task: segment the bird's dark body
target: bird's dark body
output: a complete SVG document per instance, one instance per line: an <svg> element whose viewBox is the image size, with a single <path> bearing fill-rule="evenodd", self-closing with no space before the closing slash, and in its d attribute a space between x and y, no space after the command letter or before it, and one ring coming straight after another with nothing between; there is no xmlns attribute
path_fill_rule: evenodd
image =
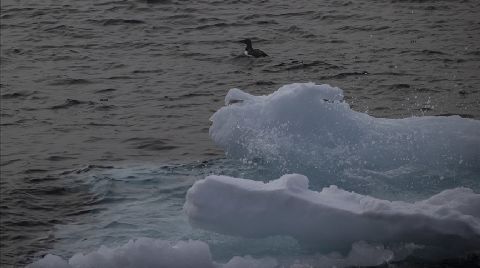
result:
<svg viewBox="0 0 480 268"><path fill-rule="evenodd" d="M250 39L246 39L239 42L246 44L245 52L245 55L257 58L262 57L267 57L268 55L264 52L261 50L257 49L253 49L251 40Z"/></svg>

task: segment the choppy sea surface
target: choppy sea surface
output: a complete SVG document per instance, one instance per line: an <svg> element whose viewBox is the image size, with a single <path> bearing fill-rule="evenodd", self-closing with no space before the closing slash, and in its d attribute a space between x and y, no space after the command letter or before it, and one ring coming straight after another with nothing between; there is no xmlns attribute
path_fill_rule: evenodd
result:
<svg viewBox="0 0 480 268"><path fill-rule="evenodd" d="M112 246L121 245L133 238L144 236L174 241L192 239L207 241L215 260L227 260L237 255L272 255L301 254L303 249L293 241L277 238L245 240L190 228L182 209L186 192L193 183L209 174L221 174L245 178L277 179L281 173L256 164L226 158L223 151L214 145L209 136L210 116L221 107L228 89L237 87L256 95L269 94L283 85L298 82L326 83L343 89L346 100L354 110L377 117L396 118L429 115L458 115L476 120L480 119L480 36L479 1L396 0L384 1L182 1L178 0L70 1L24 1L2 0L1 5L1 261L2 267L23 266L50 252L67 258L78 252L89 252L103 245ZM254 59L243 56L243 45L237 41L250 37L254 45L270 54L268 58ZM420 198L432 194L426 184L424 189L406 189L405 196ZM359 190L347 182L337 182L346 190ZM446 179L445 185L465 186L462 182ZM478 180L467 185L479 192Z"/></svg>

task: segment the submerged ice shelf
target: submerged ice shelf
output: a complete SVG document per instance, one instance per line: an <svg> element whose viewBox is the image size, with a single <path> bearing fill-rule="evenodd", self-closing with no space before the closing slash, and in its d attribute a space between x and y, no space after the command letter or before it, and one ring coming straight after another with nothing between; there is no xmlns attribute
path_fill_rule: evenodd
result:
<svg viewBox="0 0 480 268"><path fill-rule="evenodd" d="M303 175L291 174L267 183L224 176L209 176L203 180L196 182L188 192L184 208L192 225L226 234L250 237L263 237L273 235L289 235L313 245L326 245L330 251L348 249L355 241L365 241L385 244L410 243L436 247L452 254L458 254L468 250L477 249L480 244L480 195L467 188L457 188L444 191L424 200L411 203L400 201L387 201L342 190L334 186L325 188L319 192L308 190L308 179Z"/></svg>

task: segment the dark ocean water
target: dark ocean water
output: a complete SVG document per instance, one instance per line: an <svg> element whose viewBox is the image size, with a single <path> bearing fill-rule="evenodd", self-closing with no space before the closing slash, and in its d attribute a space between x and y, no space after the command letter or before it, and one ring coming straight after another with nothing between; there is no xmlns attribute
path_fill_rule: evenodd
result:
<svg viewBox="0 0 480 268"><path fill-rule="evenodd" d="M480 1L399 0L383 1L182 1L178 0L122 1L42 1L2 0L1 8L1 266L21 266L52 250L65 256L103 244L121 243L139 234L133 230L142 225L140 234L171 239L190 237L189 230L175 228L182 219L181 208L185 193L193 181L208 173L249 174L249 167L236 167L223 158L225 153L213 145L208 136L209 118L221 105L228 89L237 87L254 94L268 94L285 84L311 81L341 87L353 109L379 117L400 118L415 115L457 115L480 119ZM165 204L151 220L126 224L113 216L107 218L103 213L115 215L125 202L134 199L153 206ZM237 41L251 37L255 46L267 52L271 57L256 60L242 56L244 46ZM101 227L104 236L92 232L93 226ZM136 183L142 186L131 191L123 190ZM132 212L125 217L133 221L139 216ZM70 225L87 227L68 231ZM164 227L155 229L155 221L162 222Z"/></svg>

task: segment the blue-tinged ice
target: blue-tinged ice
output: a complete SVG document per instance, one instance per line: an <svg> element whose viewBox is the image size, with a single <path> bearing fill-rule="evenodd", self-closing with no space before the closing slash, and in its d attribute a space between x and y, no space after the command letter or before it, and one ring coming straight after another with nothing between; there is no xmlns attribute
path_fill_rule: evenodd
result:
<svg viewBox="0 0 480 268"><path fill-rule="evenodd" d="M272 170L277 170L281 173L300 173L310 176L314 185L316 179L330 180L330 183L340 179L393 179L400 178L416 186L427 184L422 178L443 180L456 177L467 178L480 174L480 121L453 116L429 116L398 119L375 118L365 113L354 111L343 99L343 93L341 89L327 85L316 85L312 83L298 83L283 86L273 93L265 96L254 96L238 89L231 89L224 100L227 105L218 110L211 118L210 136L216 144L223 148L228 156L271 164ZM416 176L419 180L409 181Z"/></svg>

